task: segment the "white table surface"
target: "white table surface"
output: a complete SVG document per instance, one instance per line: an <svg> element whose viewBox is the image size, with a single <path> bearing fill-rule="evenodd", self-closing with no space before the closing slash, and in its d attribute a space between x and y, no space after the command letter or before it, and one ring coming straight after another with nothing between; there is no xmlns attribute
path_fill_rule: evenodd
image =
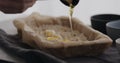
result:
<svg viewBox="0 0 120 63"><path fill-rule="evenodd" d="M69 8L61 3L59 0L46 0L42 1L38 1L31 7L24 12L23 13L13 14L5 14L1 12L0 13L0 28L4 30L8 33L10 34L14 34L18 32L16 30L15 28L12 23L12 22L14 19L30 15L33 12L39 12L40 14L54 16L68 16L68 12ZM115 4L119 4L117 2L113 4L112 4L113 0L93 0L95 1L91 0L81 0L77 6L75 7L73 17L75 17L81 20L84 24L89 25L90 25L90 17L95 14L104 13L109 13L120 14L120 9L116 8L117 5L113 5ZM4 59L13 60L15 59L13 59L8 55L2 51L1 50L0 48L0 60L1 58ZM106 2L108 1L109 1L109 4L108 2L106 6ZM110 10L114 8L116 10ZM97 3L92 3L92 2L96 2ZM102 5L100 4L98 3L102 3Z"/></svg>

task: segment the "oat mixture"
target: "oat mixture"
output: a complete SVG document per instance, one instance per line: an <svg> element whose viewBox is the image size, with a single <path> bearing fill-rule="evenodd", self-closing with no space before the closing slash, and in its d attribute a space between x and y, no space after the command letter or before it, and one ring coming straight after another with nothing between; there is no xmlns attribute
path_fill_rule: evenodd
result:
<svg viewBox="0 0 120 63"><path fill-rule="evenodd" d="M39 34L43 37L44 37L44 40L52 41L53 42L58 42L56 41L63 42L76 42L83 41L87 41L87 38L83 35L85 34L78 32L80 31L74 30L71 32L71 29L68 27L63 26L59 25L43 25L41 26L40 26L36 28L33 28L37 31L35 32Z"/></svg>

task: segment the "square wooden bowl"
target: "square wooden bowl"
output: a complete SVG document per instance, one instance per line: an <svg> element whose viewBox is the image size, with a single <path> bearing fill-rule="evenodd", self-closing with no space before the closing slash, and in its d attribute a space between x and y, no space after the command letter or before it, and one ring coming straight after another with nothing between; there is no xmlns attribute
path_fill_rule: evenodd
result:
<svg viewBox="0 0 120 63"><path fill-rule="evenodd" d="M73 27L74 30L78 30L79 32L84 34L87 39L87 41L79 42L66 43L64 46L59 43L50 43L46 41L43 40L39 34L35 33L34 26L35 28L37 24L38 28L40 26L43 24L45 25L46 24L54 25L58 24L62 26L66 26L69 27L69 22L68 17L63 16L61 17L55 17L39 15L38 13L33 13L33 14L27 17L19 19L14 20L14 24L17 29L19 34L25 42L26 43L36 48L44 51L54 55L57 57L64 58L78 56L91 56L98 55L104 52L107 48L111 46L112 42L112 40L106 35L104 35L104 34L97 31L88 26L84 25L81 21L75 18L72 19Z"/></svg>

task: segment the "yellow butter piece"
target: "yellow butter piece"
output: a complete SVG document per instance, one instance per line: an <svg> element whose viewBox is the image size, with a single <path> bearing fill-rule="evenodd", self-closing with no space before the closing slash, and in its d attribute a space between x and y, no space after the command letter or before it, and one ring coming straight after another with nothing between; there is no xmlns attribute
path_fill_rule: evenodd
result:
<svg viewBox="0 0 120 63"><path fill-rule="evenodd" d="M53 31L49 30L45 30L45 36L50 37L54 36L53 35Z"/></svg>
<svg viewBox="0 0 120 63"><path fill-rule="evenodd" d="M52 37L56 36L56 34L54 30L45 30L45 36L48 37Z"/></svg>
<svg viewBox="0 0 120 63"><path fill-rule="evenodd" d="M46 39L50 41L53 40L58 40L62 38L57 34L56 34L54 30L45 30L45 36L48 38Z"/></svg>
<svg viewBox="0 0 120 63"><path fill-rule="evenodd" d="M70 42L70 40L66 39L64 39L63 42Z"/></svg>
<svg viewBox="0 0 120 63"><path fill-rule="evenodd" d="M52 40L57 40L59 38L51 37L47 37L47 40L51 41Z"/></svg>

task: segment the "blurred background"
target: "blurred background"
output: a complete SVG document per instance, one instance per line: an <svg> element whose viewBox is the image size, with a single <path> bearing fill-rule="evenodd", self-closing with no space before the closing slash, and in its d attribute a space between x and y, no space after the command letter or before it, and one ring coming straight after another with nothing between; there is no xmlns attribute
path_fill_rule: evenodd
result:
<svg viewBox="0 0 120 63"><path fill-rule="evenodd" d="M119 5L120 1L120 0L80 0L79 4L75 7L73 17L77 17L78 18L86 24L89 24L90 26L90 18L92 15L104 13L120 14L120 6L119 8L120 4ZM13 19L14 16L16 18L18 16L23 16L31 14L33 12L39 12L41 14L55 16L61 16L63 15L68 16L68 12L69 8L61 3L59 0L40 0L36 2L33 6L28 8L27 10L22 13L15 14L11 15L13 14L2 14L4 13L0 12L0 17L4 16L3 15L11 19ZM1 18L0 21L3 20L5 20Z"/></svg>
<svg viewBox="0 0 120 63"><path fill-rule="evenodd" d="M90 24L90 18L92 15L104 13L105 13L120 14L120 6L119 8L120 4L120 0L80 0L79 4L75 7L73 16L78 18L82 21L87 24ZM41 1L36 2L36 4L31 8L24 12L30 14L31 12L36 11L41 13L42 14L51 15L55 16L68 15L68 12L69 8L61 3L59 0L48 0L44 1L45 2ZM32 10L33 9L35 10Z"/></svg>

